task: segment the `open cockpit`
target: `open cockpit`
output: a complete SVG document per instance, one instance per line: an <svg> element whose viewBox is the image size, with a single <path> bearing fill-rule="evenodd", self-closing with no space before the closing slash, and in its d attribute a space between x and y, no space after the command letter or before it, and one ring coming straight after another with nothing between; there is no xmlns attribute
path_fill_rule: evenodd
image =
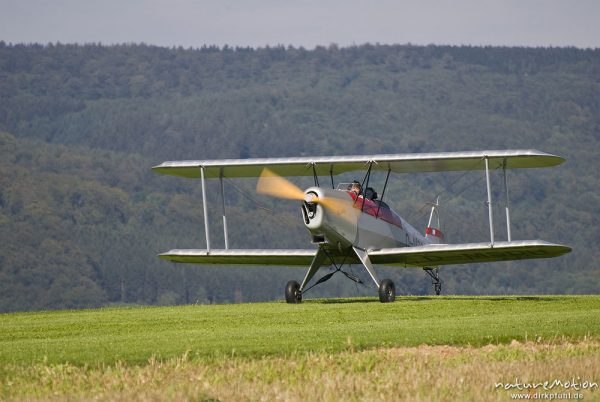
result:
<svg viewBox="0 0 600 402"><path fill-rule="evenodd" d="M362 188L358 182L353 182L351 183L339 183L335 190L347 192L352 198L354 202L353 206L361 211L374 217L377 219L381 219L402 229L402 220L398 214L390 208L388 204L378 199L378 193L371 187L367 187L363 193ZM358 192L356 190L358 186Z"/></svg>

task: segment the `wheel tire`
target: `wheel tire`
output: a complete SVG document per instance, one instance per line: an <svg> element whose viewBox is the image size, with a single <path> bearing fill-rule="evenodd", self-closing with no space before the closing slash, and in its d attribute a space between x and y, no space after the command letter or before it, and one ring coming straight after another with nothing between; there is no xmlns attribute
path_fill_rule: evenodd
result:
<svg viewBox="0 0 600 402"><path fill-rule="evenodd" d="M379 298L380 302L384 303L393 302L395 301L395 286L393 282L389 279L385 279L380 283L379 292Z"/></svg>
<svg viewBox="0 0 600 402"><path fill-rule="evenodd" d="M301 303L302 299L302 295L300 291L300 284L294 280L288 282L285 288L285 298L287 303L296 304Z"/></svg>
<svg viewBox="0 0 600 402"><path fill-rule="evenodd" d="M436 295L440 295L441 294L441 290L442 288L441 283L436 283L435 286L435 291Z"/></svg>

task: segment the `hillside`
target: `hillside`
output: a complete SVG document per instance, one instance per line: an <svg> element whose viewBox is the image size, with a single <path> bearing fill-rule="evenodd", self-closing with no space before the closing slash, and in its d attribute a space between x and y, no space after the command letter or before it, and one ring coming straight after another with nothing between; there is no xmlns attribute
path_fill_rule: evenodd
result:
<svg viewBox="0 0 600 402"><path fill-rule="evenodd" d="M13 45L0 43L0 311L86 307L118 303L165 304L268 300L280 298L286 280L303 277L303 269L198 267L171 265L154 257L169 248L204 247L201 200L198 182L153 175L148 168L164 160L447 151L508 148L534 148L566 157L568 162L559 168L509 173L514 239L537 238L570 245L574 251L561 259L446 268L442 273L445 293L472 294L541 293L599 293L600 287L597 169L600 133L600 51L565 48L518 48L366 45L347 48L321 47L311 50L281 47L252 49L206 47L201 49L163 48L141 45ZM441 192L444 226L449 242L486 240L485 189L479 173L453 174L394 175L387 200L418 228L424 224L420 206ZM254 194L252 179L226 182L231 243L235 247L307 247L308 239L294 202L276 202ZM425 294L431 292L429 281L422 271L381 269L396 282L399 294ZM372 289L357 288L350 282L337 278L316 289L314 295L372 295ZM222 245L217 184L211 182L209 196L213 242ZM504 238L501 201L496 209L497 237ZM501 185L495 186L495 200L501 200ZM302 186L311 182L293 179Z"/></svg>

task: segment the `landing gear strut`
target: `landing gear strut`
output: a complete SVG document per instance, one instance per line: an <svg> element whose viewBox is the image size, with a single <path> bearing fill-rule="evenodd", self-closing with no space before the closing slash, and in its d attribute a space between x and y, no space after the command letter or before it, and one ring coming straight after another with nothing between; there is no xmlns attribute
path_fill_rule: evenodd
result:
<svg viewBox="0 0 600 402"><path fill-rule="evenodd" d="M425 268L427 267L423 268L428 275L432 278L432 284L434 285L434 289L437 296L441 294L441 287L442 289L441 282L442 284L440 277L439 278L438 268Z"/></svg>
<svg viewBox="0 0 600 402"><path fill-rule="evenodd" d="M300 290L300 284L297 282L292 280L287 283L285 290L285 298L287 303L296 304L301 303L302 299L302 294Z"/></svg>
<svg viewBox="0 0 600 402"><path fill-rule="evenodd" d="M353 250L355 254L369 274L378 289L379 299L382 303L395 302L395 284L389 279L384 279L381 283L378 279L367 252L356 247L352 247L344 257L340 265L337 264L335 259L325 247L320 247L311 264L301 285L297 282L292 280L287 283L285 290L285 298L287 303L296 304L301 303L302 299L302 294L308 291L313 287L330 279L336 272L342 272L346 277L359 284L363 284L362 280L354 274L345 271L341 269L345 262L349 254ZM311 280L320 267L327 258L336 269L322 277L311 286L307 287L307 283Z"/></svg>

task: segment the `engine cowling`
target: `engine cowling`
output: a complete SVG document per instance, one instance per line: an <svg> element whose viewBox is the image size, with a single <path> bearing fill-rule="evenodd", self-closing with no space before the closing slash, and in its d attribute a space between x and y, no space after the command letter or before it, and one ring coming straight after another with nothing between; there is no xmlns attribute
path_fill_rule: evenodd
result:
<svg viewBox="0 0 600 402"><path fill-rule="evenodd" d="M357 235L357 230L358 216L361 212L353 207L353 200L346 191L342 191L317 187L311 187L305 191L305 196L302 206L302 211L305 225L310 231L314 241L318 243L325 242L336 245L349 246L353 244Z"/></svg>

